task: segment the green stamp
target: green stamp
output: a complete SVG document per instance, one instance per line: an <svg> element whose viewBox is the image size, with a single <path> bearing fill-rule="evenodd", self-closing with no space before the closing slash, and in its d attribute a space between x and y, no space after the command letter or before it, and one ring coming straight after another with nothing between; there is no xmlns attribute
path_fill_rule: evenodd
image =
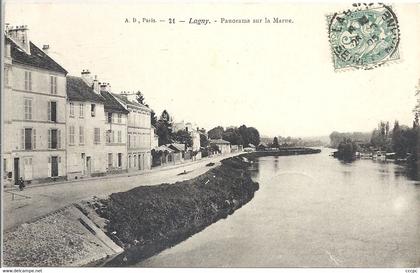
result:
<svg viewBox="0 0 420 273"><path fill-rule="evenodd" d="M362 69L372 69L388 62L398 60L399 58L399 52L398 48L400 39L400 33L397 18L391 7L383 4L376 5L372 4L359 4L353 4L354 9L330 15L327 15L329 39L333 57L334 70L339 70L351 68Z"/></svg>

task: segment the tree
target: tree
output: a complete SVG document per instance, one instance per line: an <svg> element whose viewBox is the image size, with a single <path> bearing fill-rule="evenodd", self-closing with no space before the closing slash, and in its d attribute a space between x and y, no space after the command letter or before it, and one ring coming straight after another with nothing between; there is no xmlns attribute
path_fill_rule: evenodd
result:
<svg viewBox="0 0 420 273"><path fill-rule="evenodd" d="M185 130L180 130L173 134L172 138L175 142L184 144L188 147L192 147L193 143L192 137L191 137L190 133Z"/></svg>
<svg viewBox="0 0 420 273"><path fill-rule="evenodd" d="M277 137L274 137L272 145L273 148L279 148L279 142Z"/></svg>
<svg viewBox="0 0 420 273"><path fill-rule="evenodd" d="M248 127L247 130L248 134L249 142L256 146L260 143L260 135L257 129L253 127Z"/></svg>
<svg viewBox="0 0 420 273"><path fill-rule="evenodd" d="M224 129L223 127L219 126L216 127L208 131L208 137L211 139L221 139L223 135Z"/></svg>
<svg viewBox="0 0 420 273"><path fill-rule="evenodd" d="M169 124L171 123L171 117L167 111L168 110L163 110L163 111L159 119L160 120L165 122Z"/></svg>
<svg viewBox="0 0 420 273"><path fill-rule="evenodd" d="M405 149L403 145L402 132L401 127L400 129L399 122L397 121L395 121L393 130L392 131L392 148L394 152L395 152L397 157L401 157L405 156Z"/></svg>
<svg viewBox="0 0 420 273"><path fill-rule="evenodd" d="M136 101L141 104L144 105L145 105L144 99L145 100L144 96L141 91L137 91L136 94Z"/></svg>
<svg viewBox="0 0 420 273"><path fill-rule="evenodd" d="M166 122L161 120L158 120L156 124L156 133L158 136L158 144L159 146L171 143L172 142L171 135L172 133L170 128Z"/></svg>
<svg viewBox="0 0 420 273"><path fill-rule="evenodd" d="M205 134L201 134L200 132L200 147L204 148L207 147L208 147L209 143L207 136Z"/></svg>
<svg viewBox="0 0 420 273"><path fill-rule="evenodd" d="M166 110L164 110L161 115L159 120L157 121L156 126L156 131L159 138L158 142L159 146L167 144L172 143L172 126L170 122L171 118L169 114Z"/></svg>
<svg viewBox="0 0 420 273"><path fill-rule="evenodd" d="M239 132L238 128L228 128L222 135L222 139L228 141L233 145L243 145L243 139Z"/></svg>
<svg viewBox="0 0 420 273"><path fill-rule="evenodd" d="M156 127L157 121L156 112L155 114L154 110L151 110L151 125L155 127Z"/></svg>

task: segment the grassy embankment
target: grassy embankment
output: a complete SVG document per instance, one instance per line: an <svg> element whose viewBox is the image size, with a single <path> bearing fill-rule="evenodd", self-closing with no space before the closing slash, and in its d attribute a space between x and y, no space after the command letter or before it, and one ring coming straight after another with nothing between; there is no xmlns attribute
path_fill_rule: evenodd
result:
<svg viewBox="0 0 420 273"><path fill-rule="evenodd" d="M252 180L249 171L250 164L245 158L252 160L261 156L288 155L318 153L320 150L301 148L299 149L285 149L278 151L257 152L243 155L223 160L221 165L193 179L172 184L163 184L155 186L143 186L124 192L111 194L109 198L96 203L95 208L97 213L107 220L106 233L119 245L124 248L125 252L107 262L105 266L121 266L133 264L152 256L167 248L172 246L184 240L220 219L225 218L253 198L255 192L260 185Z"/></svg>

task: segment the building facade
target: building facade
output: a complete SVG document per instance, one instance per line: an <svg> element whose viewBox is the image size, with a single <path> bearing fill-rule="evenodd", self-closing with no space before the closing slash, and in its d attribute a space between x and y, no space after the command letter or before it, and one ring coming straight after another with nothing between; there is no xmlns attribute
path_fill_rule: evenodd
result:
<svg viewBox="0 0 420 273"><path fill-rule="evenodd" d="M192 145L191 150L195 152L199 152L200 150L200 133L198 129L197 125L190 122L186 122L183 121L179 122L173 123L172 127L174 132L178 131L183 130L187 131L190 135L192 139ZM201 152L196 155L201 157Z"/></svg>
<svg viewBox="0 0 420 273"><path fill-rule="evenodd" d="M217 146L221 154L226 154L231 153L231 147L230 142L222 139L210 139L209 142L211 146Z"/></svg>
<svg viewBox="0 0 420 273"><path fill-rule="evenodd" d="M67 76L67 171L69 180L78 179L85 177L102 175L106 172L105 143L105 122L104 103L105 101L99 93L98 81L91 79L89 71L83 71L81 77Z"/></svg>
<svg viewBox="0 0 420 273"><path fill-rule="evenodd" d="M127 167L128 171L147 170L151 168L151 129L151 109L134 101L130 101L124 94L113 94L116 99L128 110L127 123Z"/></svg>
<svg viewBox="0 0 420 273"><path fill-rule="evenodd" d="M101 95L105 100L104 108L105 114L105 129L106 137L105 146L106 168L108 173L119 173L127 171L127 124L128 110L122 106L114 96L110 93L109 84L101 86Z"/></svg>
<svg viewBox="0 0 420 273"><path fill-rule="evenodd" d="M27 26L6 29L5 63L4 72L5 76L4 97L5 102L14 102L4 104L4 130L5 136L3 166L6 176L6 183L16 183L20 177L28 181L35 181L64 179L66 175L66 143L65 139L66 129L65 123L66 95L66 77L67 71L29 40Z"/></svg>

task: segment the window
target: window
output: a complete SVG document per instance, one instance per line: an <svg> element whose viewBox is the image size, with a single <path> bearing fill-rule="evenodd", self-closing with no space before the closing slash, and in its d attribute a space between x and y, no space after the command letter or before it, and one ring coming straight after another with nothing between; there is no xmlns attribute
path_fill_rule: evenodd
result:
<svg viewBox="0 0 420 273"><path fill-rule="evenodd" d="M96 105L95 104L91 104L91 116L94 117L95 117L96 111L96 106L95 108Z"/></svg>
<svg viewBox="0 0 420 273"><path fill-rule="evenodd" d="M82 104L79 104L79 118L84 118L84 104L80 103Z"/></svg>
<svg viewBox="0 0 420 273"><path fill-rule="evenodd" d="M55 76L50 76L50 93L53 94L57 94L57 77Z"/></svg>
<svg viewBox="0 0 420 273"><path fill-rule="evenodd" d="M24 131L24 150L32 150L33 148L33 133L32 128L25 128Z"/></svg>
<svg viewBox="0 0 420 273"><path fill-rule="evenodd" d="M122 122L122 114L119 113L117 117L117 121L120 125Z"/></svg>
<svg viewBox="0 0 420 273"><path fill-rule="evenodd" d="M114 143L115 143L115 131L111 131L111 142Z"/></svg>
<svg viewBox="0 0 420 273"><path fill-rule="evenodd" d="M128 147L131 148L131 136L129 133L128 138Z"/></svg>
<svg viewBox="0 0 420 273"><path fill-rule="evenodd" d="M107 119L108 123L112 123L112 113L108 112L107 115Z"/></svg>
<svg viewBox="0 0 420 273"><path fill-rule="evenodd" d="M94 128L94 143L96 144L100 143L100 128Z"/></svg>
<svg viewBox="0 0 420 273"><path fill-rule="evenodd" d="M83 126L79 126L79 145L85 144L84 143L84 128Z"/></svg>
<svg viewBox="0 0 420 273"><path fill-rule="evenodd" d="M112 168L113 166L113 154L112 153L108 153L108 168Z"/></svg>
<svg viewBox="0 0 420 273"><path fill-rule="evenodd" d="M131 168L132 163L131 159L131 155L129 155L128 159L129 157L129 168Z"/></svg>
<svg viewBox="0 0 420 273"><path fill-rule="evenodd" d="M123 132L119 131L117 133L118 137L117 135L118 139L118 143L122 143L122 133Z"/></svg>
<svg viewBox="0 0 420 273"><path fill-rule="evenodd" d="M107 130L106 133L106 143L111 143L111 130Z"/></svg>
<svg viewBox="0 0 420 273"><path fill-rule="evenodd" d="M132 167L136 167L137 165L137 155L134 155L134 165L133 163L134 166Z"/></svg>
<svg viewBox="0 0 420 273"><path fill-rule="evenodd" d="M29 71L25 71L25 90L27 91L31 91L32 89L32 73Z"/></svg>
<svg viewBox="0 0 420 273"><path fill-rule="evenodd" d="M69 145L74 145L75 143L75 127L73 126L69 126Z"/></svg>
<svg viewBox="0 0 420 273"><path fill-rule="evenodd" d="M24 98L24 114L25 120L32 120L32 99L28 98Z"/></svg>
<svg viewBox="0 0 420 273"><path fill-rule="evenodd" d="M61 131L57 129L49 129L48 134L48 147L51 149L60 149L61 147Z"/></svg>
<svg viewBox="0 0 420 273"><path fill-rule="evenodd" d="M118 167L121 167L122 165L122 153L118 153Z"/></svg>
<svg viewBox="0 0 420 273"><path fill-rule="evenodd" d="M74 117L74 103L70 102L70 117Z"/></svg>
<svg viewBox="0 0 420 273"><path fill-rule="evenodd" d="M7 167L7 162L5 158L4 157L3 164L3 173L5 176Z"/></svg>
<svg viewBox="0 0 420 273"><path fill-rule="evenodd" d="M51 121L56 122L57 120L57 102L53 101L49 101L51 102L48 102L48 120Z"/></svg>

